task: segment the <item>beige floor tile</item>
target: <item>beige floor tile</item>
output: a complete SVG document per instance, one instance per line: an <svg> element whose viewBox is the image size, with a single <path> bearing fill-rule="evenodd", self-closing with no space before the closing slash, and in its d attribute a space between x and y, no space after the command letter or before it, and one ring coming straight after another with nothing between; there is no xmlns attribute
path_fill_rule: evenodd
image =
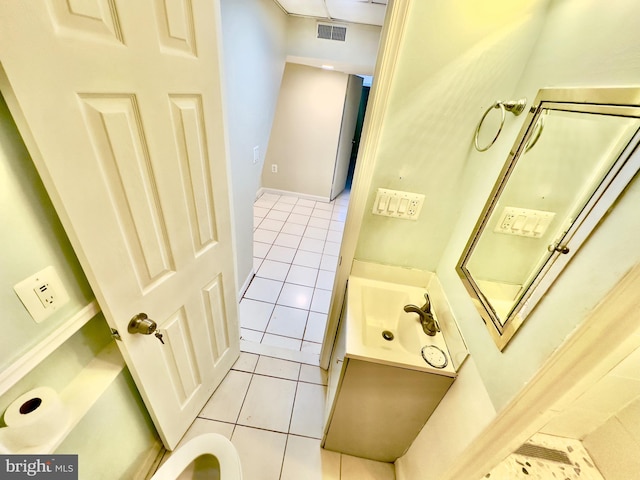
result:
<svg viewBox="0 0 640 480"><path fill-rule="evenodd" d="M239 454L242 466L243 479L250 480L279 480L280 473L285 450L286 438L285 434L273 432L240 426L236 426L231 439Z"/></svg>
<svg viewBox="0 0 640 480"><path fill-rule="evenodd" d="M296 382L282 379L258 375L254 375L238 420L237 424L287 433L289 426L296 388Z"/></svg>
<svg viewBox="0 0 640 480"><path fill-rule="evenodd" d="M308 353L318 354L319 357L319 353L320 355L322 345L320 343L310 342L303 340L302 345L300 350L303 352Z"/></svg>
<svg viewBox="0 0 640 480"><path fill-rule="evenodd" d="M299 351L301 347L302 341L298 339L276 335L268 333L265 333L260 342L262 344L271 346L290 350Z"/></svg>
<svg viewBox="0 0 640 480"><path fill-rule="evenodd" d="M235 423L237 419L252 377L250 373L231 370L206 404L198 416L204 418L226 422Z"/></svg>
<svg viewBox="0 0 640 480"><path fill-rule="evenodd" d="M308 383L312 383L322 385L328 385L328 374L326 370L324 370L317 366L302 364L300 370L299 381Z"/></svg>
<svg viewBox="0 0 640 480"><path fill-rule="evenodd" d="M299 375L300 368L300 364L298 363L271 357L260 356L255 372L257 374L275 377L292 380L297 380Z"/></svg>
<svg viewBox="0 0 640 480"><path fill-rule="evenodd" d="M259 358L259 355L254 354L246 352L241 352L239 357L231 369L241 371L253 373Z"/></svg>
<svg viewBox="0 0 640 480"><path fill-rule="evenodd" d="M326 390L325 386L300 382L298 385L291 422L290 433L293 434L322 439L323 427L323 420Z"/></svg>
<svg viewBox="0 0 640 480"><path fill-rule="evenodd" d="M289 435L287 441L282 472L280 480L340 480L340 453L325 450L320 447L320 440L292 435Z"/></svg>
<svg viewBox="0 0 640 480"><path fill-rule="evenodd" d="M222 435L231 440L231 438L235 425L230 423L226 423L217 421L200 418L196 418L192 425L187 431L185 435L179 443L177 449L187 441L197 436L208 433L217 433Z"/></svg>
<svg viewBox="0 0 640 480"><path fill-rule="evenodd" d="M389 463L380 462L342 454L341 460L341 480L395 480L395 469L393 464Z"/></svg>

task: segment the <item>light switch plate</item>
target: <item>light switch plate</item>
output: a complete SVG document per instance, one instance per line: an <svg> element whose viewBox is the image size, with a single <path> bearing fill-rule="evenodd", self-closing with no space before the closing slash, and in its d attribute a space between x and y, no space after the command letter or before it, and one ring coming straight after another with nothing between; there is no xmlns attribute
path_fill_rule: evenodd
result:
<svg viewBox="0 0 640 480"><path fill-rule="evenodd" d="M417 220L423 205L425 196L421 194L378 188L372 211L373 214L409 220Z"/></svg>
<svg viewBox="0 0 640 480"><path fill-rule="evenodd" d="M15 285L14 290L33 319L38 324L50 316L61 307L69 301L69 297L54 267L50 266Z"/></svg>
<svg viewBox="0 0 640 480"><path fill-rule="evenodd" d="M494 229L495 232L533 238L539 238L543 236L555 216L555 212L543 211L506 206L503 210Z"/></svg>

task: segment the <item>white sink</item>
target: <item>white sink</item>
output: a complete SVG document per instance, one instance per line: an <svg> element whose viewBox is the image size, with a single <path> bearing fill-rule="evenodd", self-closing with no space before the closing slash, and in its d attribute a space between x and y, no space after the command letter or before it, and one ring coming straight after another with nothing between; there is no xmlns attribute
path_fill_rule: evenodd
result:
<svg viewBox="0 0 640 480"><path fill-rule="evenodd" d="M400 367L437 373L450 376L456 376L443 335L440 331L434 336L429 336L424 333L417 314L404 312L403 307L409 303L421 307L425 302L424 295L427 291L423 288L351 276L348 285L347 309L346 348L349 356L366 360L395 365ZM436 368L428 364L422 357L421 350L425 345L434 345L444 352L448 364L443 368ZM383 332L388 336L389 331L393 336L392 340L384 339ZM437 311L433 313L437 321Z"/></svg>

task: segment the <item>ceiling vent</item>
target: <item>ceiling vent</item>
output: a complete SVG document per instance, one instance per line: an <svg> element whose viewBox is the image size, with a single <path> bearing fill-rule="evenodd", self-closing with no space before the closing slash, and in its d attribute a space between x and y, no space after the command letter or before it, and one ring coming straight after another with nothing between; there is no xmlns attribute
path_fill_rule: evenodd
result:
<svg viewBox="0 0 640 480"><path fill-rule="evenodd" d="M345 42L346 38L346 32L347 28L346 26L321 23L317 23L317 38L322 39L326 39Z"/></svg>

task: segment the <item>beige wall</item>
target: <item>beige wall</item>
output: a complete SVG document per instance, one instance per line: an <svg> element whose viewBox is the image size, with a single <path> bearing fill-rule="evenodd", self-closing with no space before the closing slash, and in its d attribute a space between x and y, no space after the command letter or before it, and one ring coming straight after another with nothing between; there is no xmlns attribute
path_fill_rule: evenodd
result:
<svg viewBox="0 0 640 480"><path fill-rule="evenodd" d="M262 187L299 193L328 199L330 195L348 79L348 74L295 64L287 63L284 74L262 176ZM277 164L278 172L272 173L271 166Z"/></svg>
<svg viewBox="0 0 640 480"><path fill-rule="evenodd" d="M224 62L225 100L229 153L232 200L236 250L236 265L238 290L245 285L253 270L252 238L253 226L253 203L261 183L261 174L271 131L278 93L285 63L286 15L270 0L223 0L221 4ZM259 149L259 160L253 163L253 150L256 145Z"/></svg>
<svg viewBox="0 0 640 480"><path fill-rule="evenodd" d="M55 328L79 311L93 299L93 294L35 168L4 100L0 97L0 217L2 221L2 234L0 238L0 305L2 314L0 320L0 371L31 347L48 336ZM35 323L13 290L14 285L50 265L54 266L70 297L70 302L42 323Z"/></svg>
<svg viewBox="0 0 640 480"><path fill-rule="evenodd" d="M538 33L540 16L531 13L530 2L522 2L503 13L505 2L495 0L482 3L482 14L473 0L457 0L453 2L423 2L412 0L410 4L409 14L390 92L389 105L380 136L378 151L366 211L371 212L377 187L425 194L425 202L418 221L401 221L384 216L365 215L356 254L359 260L411 267L435 271L455 225L460 209L468 194L462 183L468 169L473 168L468 159L473 133L484 110L499 98L511 98L517 83ZM491 178L492 172L486 169L486 159L481 158L476 161L480 167L479 178Z"/></svg>
<svg viewBox="0 0 640 480"><path fill-rule="evenodd" d="M616 418L628 427L632 426L631 420L634 419L635 431L640 432L640 417L628 417L623 411L631 407L630 412L637 411L640 406L640 348L637 348L587 390L572 402L567 405L561 403L555 411L553 419L540 431L550 435L575 439L584 440L587 447L592 444L596 447L600 446L600 435L610 431L609 427L602 429L604 425L614 422ZM594 443L586 441L590 438Z"/></svg>
<svg viewBox="0 0 640 480"><path fill-rule="evenodd" d="M437 269L472 355L495 406L499 410L507 404L535 373L550 355L629 269L640 261L640 251L635 247L640 237L640 221L636 206L640 200L640 181L635 179L609 214L594 231L503 352L497 350L455 272L454 268L522 122L518 120L511 123L493 148L483 154L471 152L462 184L466 197L458 221ZM635 19L640 13L640 5L630 0L618 2L615 9L608 8L596 1L563 0L551 2L538 41L515 91L515 96L533 99L539 89L545 87L586 86L633 86L640 77L640 38L633 33ZM595 30L599 40L593 40Z"/></svg>
<svg viewBox="0 0 640 480"><path fill-rule="evenodd" d="M627 406L599 428L584 439L583 443L603 476L607 480L626 480L636 477L640 471L640 457L638 453L640 449L640 400L637 400Z"/></svg>

